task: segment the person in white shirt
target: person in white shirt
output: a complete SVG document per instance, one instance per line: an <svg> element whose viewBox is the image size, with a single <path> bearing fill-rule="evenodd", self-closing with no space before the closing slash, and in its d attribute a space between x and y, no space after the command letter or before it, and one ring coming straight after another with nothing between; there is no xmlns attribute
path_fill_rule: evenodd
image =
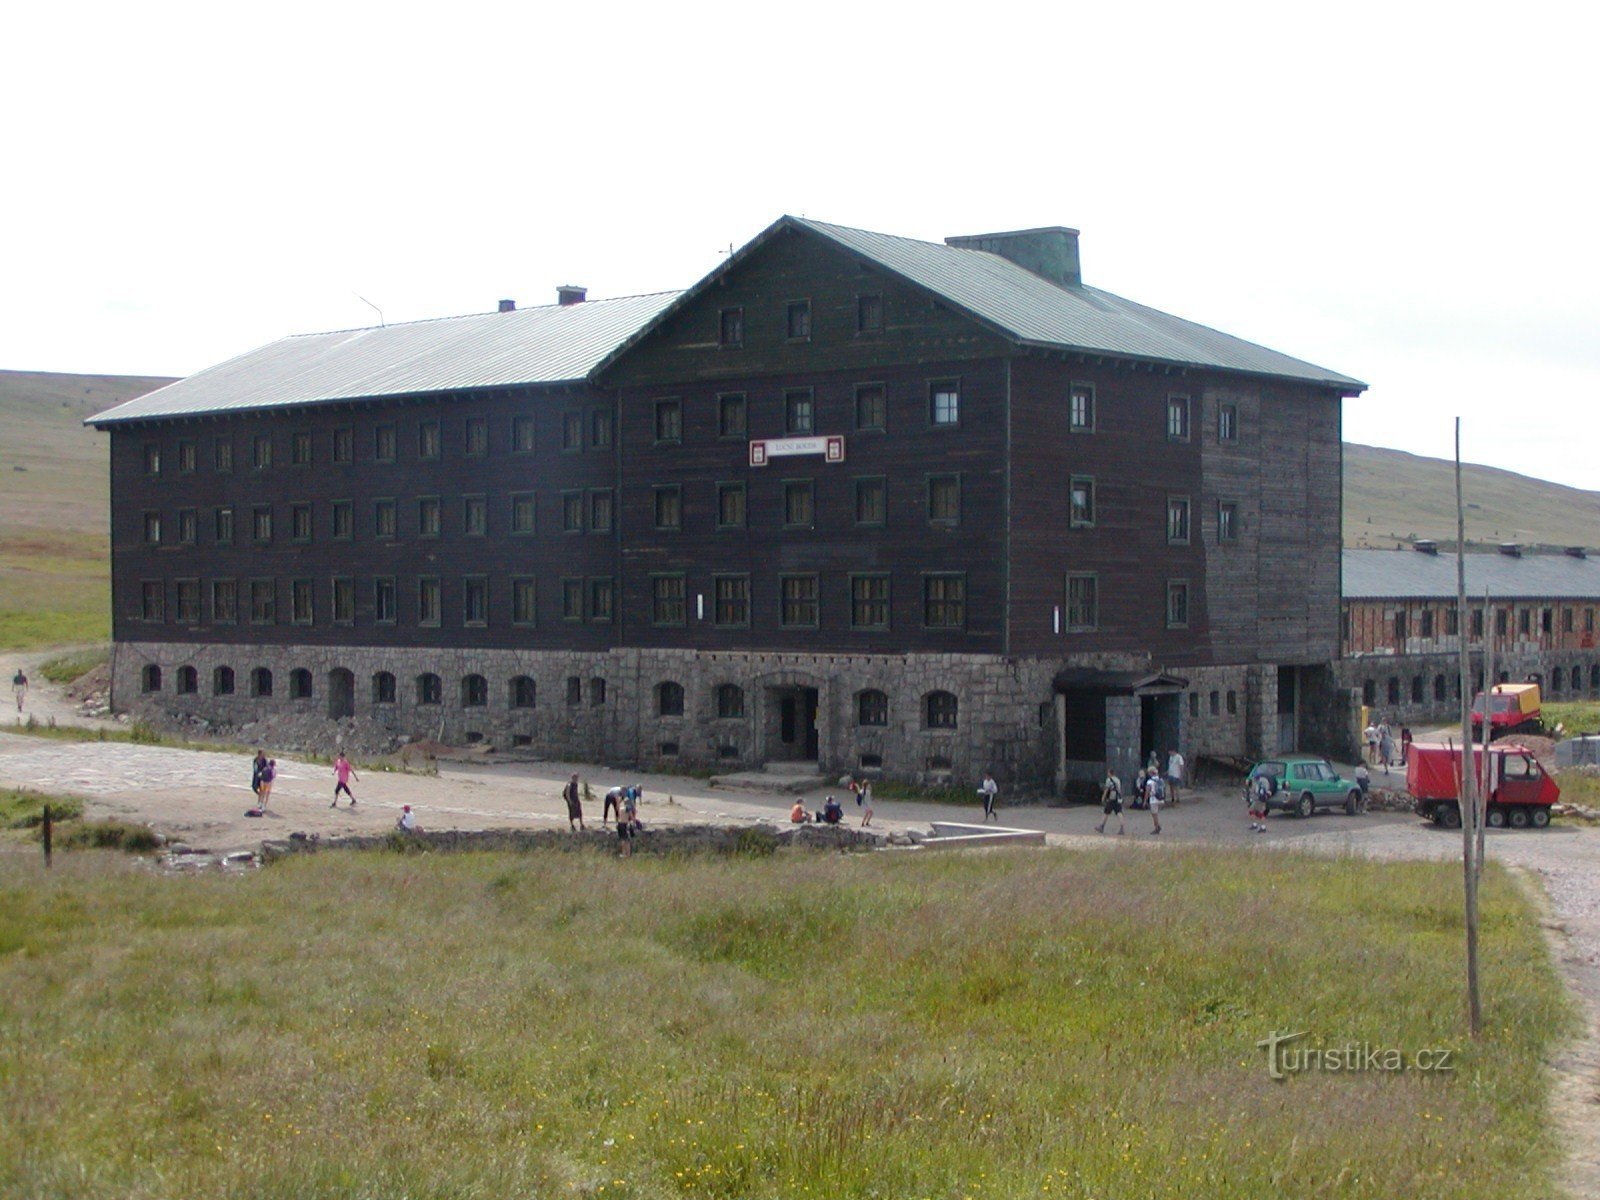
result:
<svg viewBox="0 0 1600 1200"><path fill-rule="evenodd" d="M1169 788L1168 801L1175 805L1180 801L1180 789L1184 781L1185 758L1178 749L1173 749L1168 756L1166 772Z"/></svg>
<svg viewBox="0 0 1600 1200"><path fill-rule="evenodd" d="M415 833L420 832L411 809L410 805L403 805L401 814L396 823L396 827L400 832L409 833Z"/></svg>
<svg viewBox="0 0 1600 1200"><path fill-rule="evenodd" d="M997 820L996 807L996 800L998 792L998 786L991 773L986 772L978 791L982 798L985 822L992 818Z"/></svg>

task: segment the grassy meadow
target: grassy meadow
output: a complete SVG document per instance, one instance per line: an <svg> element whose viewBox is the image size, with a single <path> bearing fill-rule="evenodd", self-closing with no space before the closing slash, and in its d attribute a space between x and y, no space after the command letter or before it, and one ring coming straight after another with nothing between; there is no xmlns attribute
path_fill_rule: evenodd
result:
<svg viewBox="0 0 1600 1200"><path fill-rule="evenodd" d="M67 853L50 873L15 851L0 858L0 1194L34 1197L1018 1197L1548 1197L1558 1149L1546 1125L1544 1059L1572 1020L1530 911L1504 873L1489 872L1483 926L1489 1031L1476 1046L1461 1037L1459 880L1450 867L1217 851L1143 852L1121 852L614 859L601 853L455 856L387 853L303 855L244 876L170 877L108 853ZM1255 1043L1273 1031L1310 1030L1309 1042L1455 1050L1453 1073L1302 1073L1274 1083Z"/></svg>

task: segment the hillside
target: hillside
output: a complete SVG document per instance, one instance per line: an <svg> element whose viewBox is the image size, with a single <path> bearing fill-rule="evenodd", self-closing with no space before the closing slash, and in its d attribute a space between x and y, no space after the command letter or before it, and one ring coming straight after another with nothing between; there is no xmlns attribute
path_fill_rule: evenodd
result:
<svg viewBox="0 0 1600 1200"><path fill-rule="evenodd" d="M1421 457L1401 451L1346 443L1344 473L1344 540L1347 547L1391 548L1420 537L1453 546L1456 539L1454 463L1446 460ZM1466 537L1469 545L1489 546L1507 541L1542 547L1600 546L1600 493L1563 486L1492 467L1463 464L1463 497L1466 502Z"/></svg>
<svg viewBox="0 0 1600 1200"><path fill-rule="evenodd" d="M0 649L49 641L105 638L109 633L107 543L108 500L107 437L81 424L85 417L170 382L163 378L74 375L0 370L0 489Z"/></svg>

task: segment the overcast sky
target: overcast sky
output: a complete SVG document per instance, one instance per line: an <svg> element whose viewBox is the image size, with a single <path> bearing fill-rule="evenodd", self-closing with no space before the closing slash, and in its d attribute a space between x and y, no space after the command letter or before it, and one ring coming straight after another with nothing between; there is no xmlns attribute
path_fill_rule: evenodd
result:
<svg viewBox="0 0 1600 1200"><path fill-rule="evenodd" d="M784 212L923 239L1051 224L1080 228L1085 282L1368 381L1372 389L1345 405L1345 439L1449 457L1453 417L1462 416L1466 459L1600 490L1600 224L1595 215L1595 11L1586 5L1298 4L834 4L361 4L181 5L23 5L7 15L8 62L0 78L7 183L0 191L0 368L181 376L289 333L376 324L368 299L392 322L553 301L556 284L584 284L594 298L686 287Z"/></svg>

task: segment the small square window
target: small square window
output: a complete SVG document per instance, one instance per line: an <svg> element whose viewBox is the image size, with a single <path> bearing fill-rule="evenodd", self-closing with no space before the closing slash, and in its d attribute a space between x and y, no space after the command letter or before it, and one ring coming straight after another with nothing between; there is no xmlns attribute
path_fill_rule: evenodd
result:
<svg viewBox="0 0 1600 1200"><path fill-rule="evenodd" d="M441 586L438 578L422 578L418 580L417 605L417 617L419 625L438 626L441 622Z"/></svg>
<svg viewBox="0 0 1600 1200"><path fill-rule="evenodd" d="M379 424L374 429L374 459L380 462L395 462L397 457L397 430L393 424Z"/></svg>
<svg viewBox="0 0 1600 1200"><path fill-rule="evenodd" d="M790 301L786 307L786 335L791 340L808 340L811 336L811 306L808 300Z"/></svg>
<svg viewBox="0 0 1600 1200"><path fill-rule="evenodd" d="M1072 574L1067 577L1067 629L1072 632L1092 631L1098 627L1098 585L1097 576L1090 574Z"/></svg>
<svg viewBox="0 0 1600 1200"><path fill-rule="evenodd" d="M1091 527L1095 524L1096 516L1095 483L1093 477L1075 476L1070 479L1069 490L1069 523L1071 527Z"/></svg>
<svg viewBox="0 0 1600 1200"><path fill-rule="evenodd" d="M680 575L656 576L652 578L652 622L658 625L684 625L686 621L686 579Z"/></svg>
<svg viewBox="0 0 1600 1200"><path fill-rule="evenodd" d="M291 436L291 464L295 466L306 466L311 465L313 458L313 449L312 434L308 431L294 431Z"/></svg>
<svg viewBox="0 0 1600 1200"><path fill-rule="evenodd" d="M158 622L164 620L164 584L160 581L142 581L141 586L141 618L146 621Z"/></svg>
<svg viewBox="0 0 1600 1200"><path fill-rule="evenodd" d="M488 422L486 417L470 417L465 420L464 433L464 454L471 457L487 456L488 451Z"/></svg>
<svg viewBox="0 0 1600 1200"><path fill-rule="evenodd" d="M1173 441L1188 441L1190 437L1190 399L1186 396L1169 396L1167 404L1167 438Z"/></svg>
<svg viewBox="0 0 1600 1200"><path fill-rule="evenodd" d="M653 494L655 529L676 531L682 528L682 498L681 489L677 486L655 487Z"/></svg>
<svg viewBox="0 0 1600 1200"><path fill-rule="evenodd" d="M270 506L257 506L252 509L252 535L254 540L258 542L270 542L272 538L272 510Z"/></svg>
<svg viewBox="0 0 1600 1200"><path fill-rule="evenodd" d="M855 479L855 521L857 525L884 526L887 521L887 480L883 477L866 477Z"/></svg>
<svg viewBox="0 0 1600 1200"><path fill-rule="evenodd" d="M1238 507L1235 502L1219 501L1218 506L1217 537L1219 542L1227 543L1236 541L1238 536Z"/></svg>
<svg viewBox="0 0 1600 1200"><path fill-rule="evenodd" d="M214 510L214 540L220 544L231 544L234 539L234 510L230 507L224 507Z"/></svg>
<svg viewBox="0 0 1600 1200"><path fill-rule="evenodd" d="M347 624L353 623L355 606L355 587L353 579L342 577L332 580L332 618L336 623Z"/></svg>
<svg viewBox="0 0 1600 1200"><path fill-rule="evenodd" d="M233 443L231 438L217 438L214 444L214 470L225 473L233 471Z"/></svg>
<svg viewBox="0 0 1600 1200"><path fill-rule="evenodd" d="M784 400L785 408L785 432L791 435L808 435L814 432L814 399L811 389L796 389L785 392Z"/></svg>
<svg viewBox="0 0 1600 1200"><path fill-rule="evenodd" d="M337 540L350 540L353 536L353 504L350 500L333 501L331 507L332 527L331 536Z"/></svg>
<svg viewBox="0 0 1600 1200"><path fill-rule="evenodd" d="M312 624L314 619L313 606L313 586L310 580L298 579L291 582L291 622L297 624Z"/></svg>
<svg viewBox="0 0 1600 1200"><path fill-rule="evenodd" d="M819 623L818 578L814 575L780 576L780 625L787 627L817 627Z"/></svg>
<svg viewBox="0 0 1600 1200"><path fill-rule="evenodd" d="M254 580L250 582L251 622L255 624L275 624L276 590L275 582L270 580Z"/></svg>
<svg viewBox="0 0 1600 1200"><path fill-rule="evenodd" d="M146 544L153 545L159 545L161 541L161 513L152 511L143 513L143 539Z"/></svg>
<svg viewBox="0 0 1600 1200"><path fill-rule="evenodd" d="M588 493L588 528L591 533L610 533L613 527L614 515L614 501L612 489L596 489Z"/></svg>
<svg viewBox="0 0 1600 1200"><path fill-rule="evenodd" d="M886 429L886 418L887 410L885 385L878 383L863 383L855 386L855 425L858 430L882 431Z"/></svg>
<svg viewBox="0 0 1600 1200"><path fill-rule="evenodd" d="M654 427L656 443L675 443L682 441L682 414L681 401L675 397L656 401Z"/></svg>
<svg viewBox="0 0 1600 1200"><path fill-rule="evenodd" d="M1238 415L1237 406L1233 404L1221 404L1218 408L1218 420L1217 433L1219 442L1233 441L1237 439L1238 423Z"/></svg>
<svg viewBox="0 0 1600 1200"><path fill-rule="evenodd" d="M613 441L613 414L608 410L598 409L590 412L590 447L596 449L609 449Z"/></svg>
<svg viewBox="0 0 1600 1200"><path fill-rule="evenodd" d="M309 542L312 538L312 505L307 502L301 502L290 505L291 527L291 539L297 542Z"/></svg>
<svg viewBox="0 0 1600 1200"><path fill-rule="evenodd" d="M583 614L583 581L579 579L562 579L561 584L562 606L562 619L568 621L581 621Z"/></svg>
<svg viewBox="0 0 1600 1200"><path fill-rule="evenodd" d="M419 537L437 537L441 534L442 520L442 505L439 497L423 497L418 499L418 520L417 529Z"/></svg>
<svg viewBox="0 0 1600 1200"><path fill-rule="evenodd" d="M814 519L814 486L811 480L793 480L785 482L783 486L784 508L784 526L789 527L811 527Z"/></svg>
<svg viewBox="0 0 1600 1200"><path fill-rule="evenodd" d="M579 411L570 411L562 414L562 446L564 451L575 452L582 450L583 440L583 413Z"/></svg>
<svg viewBox="0 0 1600 1200"><path fill-rule="evenodd" d="M929 386L929 419L931 424L938 427L954 427L960 423L960 389L957 381L934 381Z"/></svg>
<svg viewBox="0 0 1600 1200"><path fill-rule="evenodd" d="M463 623L468 626L482 627L488 625L488 580L482 576L470 576L463 580L462 600L463 604Z"/></svg>
<svg viewBox="0 0 1600 1200"><path fill-rule="evenodd" d="M419 423L417 433L417 457L421 460L435 460L440 457L441 449L440 427L438 421L425 421Z"/></svg>
<svg viewBox="0 0 1600 1200"><path fill-rule="evenodd" d="M531 626L536 624L537 609L536 600L536 580L529 578L512 579L512 620L514 624Z"/></svg>
<svg viewBox="0 0 1600 1200"><path fill-rule="evenodd" d="M589 602L588 618L591 622L608 623L613 620L614 586L612 579L591 579L588 586Z"/></svg>
<svg viewBox="0 0 1600 1200"><path fill-rule="evenodd" d="M397 606L395 581L391 576L374 579L374 618L375 622L393 624L396 619Z"/></svg>
<svg viewBox="0 0 1600 1200"><path fill-rule="evenodd" d="M192 474L196 470L197 458L197 450L196 443L192 441L180 441L177 448L178 452L178 469L181 474Z"/></svg>
<svg viewBox="0 0 1600 1200"><path fill-rule="evenodd" d="M534 452L536 447L534 418L529 414L512 417L512 449L514 453L524 454Z"/></svg>
<svg viewBox="0 0 1600 1200"><path fill-rule="evenodd" d="M944 525L955 525L960 523L961 513L961 494L960 477L956 475L931 476L927 482L927 515L930 523Z"/></svg>
<svg viewBox="0 0 1600 1200"><path fill-rule="evenodd" d="M146 443L143 448L144 469L147 474L156 475L160 473L161 467L161 448L159 443Z"/></svg>
<svg viewBox="0 0 1600 1200"><path fill-rule="evenodd" d="M883 299L879 294L864 294L857 297L857 315L856 330L858 334L875 334L882 332L884 321Z"/></svg>
<svg viewBox="0 0 1600 1200"><path fill-rule="evenodd" d="M890 578L885 575L858 575L851 577L851 627L858 629L888 629L890 622Z"/></svg>
<svg viewBox="0 0 1600 1200"><path fill-rule="evenodd" d="M252 465L255 470L262 470L272 467L272 442L270 437L265 435L257 435L252 438Z"/></svg>
<svg viewBox="0 0 1600 1200"><path fill-rule="evenodd" d="M463 497L463 531L466 536L485 536L487 532L487 498L481 495Z"/></svg>
<svg viewBox="0 0 1600 1200"><path fill-rule="evenodd" d="M1186 497L1168 497L1167 540L1173 544L1187 544L1190 539L1190 500Z"/></svg>
<svg viewBox="0 0 1600 1200"><path fill-rule="evenodd" d="M924 626L931 629L963 629L965 624L965 575L931 575L924 578Z"/></svg>
<svg viewBox="0 0 1600 1200"><path fill-rule="evenodd" d="M714 604L713 609L714 624L721 627L743 627L749 625L749 577L742 576L718 576L713 579Z"/></svg>
<svg viewBox="0 0 1600 1200"><path fill-rule="evenodd" d="M739 307L721 309L719 324L719 343L723 348L743 346L744 336L744 309Z"/></svg>
<svg viewBox="0 0 1600 1200"><path fill-rule="evenodd" d="M519 493L511 496L511 533L516 534L533 534L536 530L536 511L535 498L532 493Z"/></svg>
<svg viewBox="0 0 1600 1200"><path fill-rule="evenodd" d="M378 539L394 539L397 535L397 503L391 499L374 500L374 537Z"/></svg>
<svg viewBox="0 0 1600 1200"><path fill-rule="evenodd" d="M331 460L336 464L347 465L354 461L354 430L350 427L341 427L333 431Z"/></svg>
<svg viewBox="0 0 1600 1200"><path fill-rule="evenodd" d="M1169 628L1177 628L1186 627L1189 622L1189 585L1183 581L1168 581L1166 592L1166 623Z"/></svg>
<svg viewBox="0 0 1600 1200"><path fill-rule="evenodd" d="M747 428L747 409L746 398L743 393L731 393L718 396L719 430L719 437L741 439L746 438Z"/></svg>
<svg viewBox="0 0 1600 1200"><path fill-rule="evenodd" d="M1073 432L1092 432L1095 428L1096 418L1095 389L1093 385L1088 383L1074 383L1070 385L1069 398L1069 429Z"/></svg>
<svg viewBox="0 0 1600 1200"><path fill-rule="evenodd" d="M213 580L211 589L212 622L230 624L237 621L237 581L231 580Z"/></svg>
<svg viewBox="0 0 1600 1200"><path fill-rule="evenodd" d="M194 624L200 622L200 584L198 580L180 580L175 581L176 595L176 620L181 623Z"/></svg>
<svg viewBox="0 0 1600 1200"><path fill-rule="evenodd" d="M742 483L720 483L718 487L718 527L723 528L743 528L746 523L746 485Z"/></svg>
<svg viewBox="0 0 1600 1200"><path fill-rule="evenodd" d="M564 533L578 533L583 531L584 503L584 493L577 491L562 492L562 528Z"/></svg>

